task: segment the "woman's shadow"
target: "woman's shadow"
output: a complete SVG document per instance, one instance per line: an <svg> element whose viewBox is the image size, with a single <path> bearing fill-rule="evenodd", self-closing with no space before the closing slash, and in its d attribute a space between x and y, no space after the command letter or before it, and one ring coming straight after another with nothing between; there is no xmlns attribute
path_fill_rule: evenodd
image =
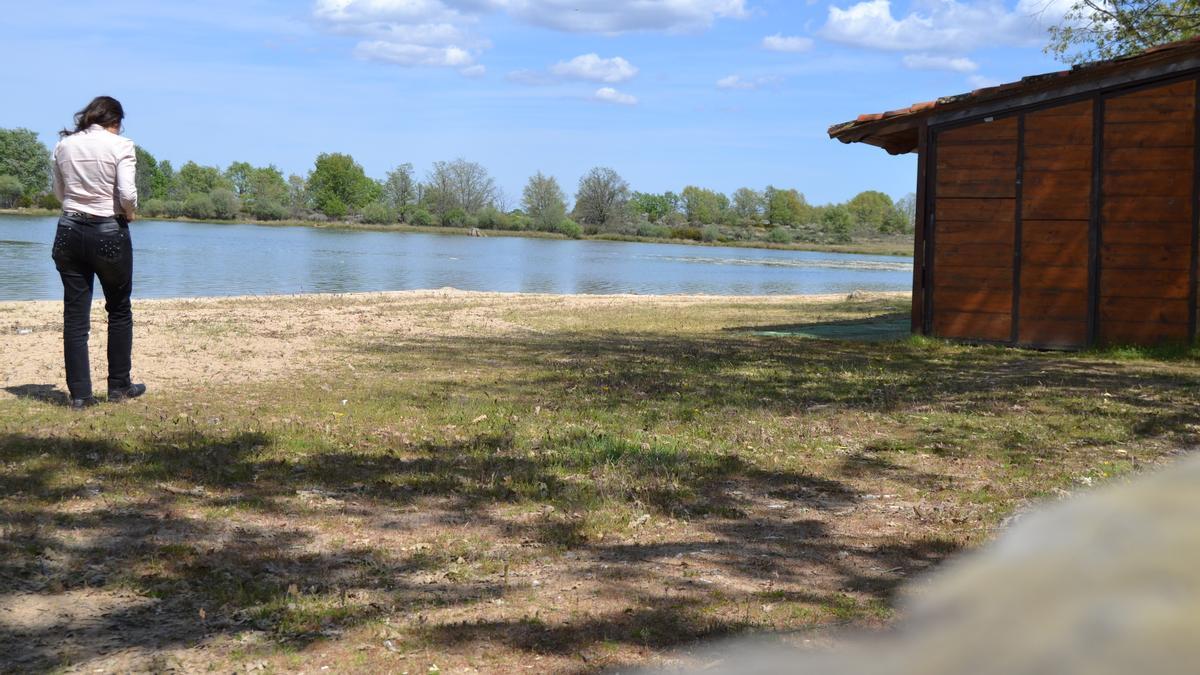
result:
<svg viewBox="0 0 1200 675"><path fill-rule="evenodd" d="M4 390L17 397L35 400L56 405L69 405L69 400L66 392L51 384L26 384L5 387Z"/></svg>

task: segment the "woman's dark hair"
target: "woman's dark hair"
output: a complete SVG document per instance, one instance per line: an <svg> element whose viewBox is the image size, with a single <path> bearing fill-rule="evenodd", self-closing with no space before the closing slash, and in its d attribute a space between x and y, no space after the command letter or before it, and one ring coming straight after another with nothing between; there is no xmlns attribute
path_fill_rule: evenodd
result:
<svg viewBox="0 0 1200 675"><path fill-rule="evenodd" d="M94 124L104 127L120 126L125 115L121 103L114 98L107 96L97 96L84 109L76 113L74 117L75 125L75 130L64 129L60 131L60 137L65 137L85 130Z"/></svg>

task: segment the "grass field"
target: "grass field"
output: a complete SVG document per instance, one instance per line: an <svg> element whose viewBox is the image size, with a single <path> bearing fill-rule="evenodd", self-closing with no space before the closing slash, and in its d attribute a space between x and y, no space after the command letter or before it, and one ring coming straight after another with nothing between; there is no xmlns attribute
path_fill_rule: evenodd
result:
<svg viewBox="0 0 1200 675"><path fill-rule="evenodd" d="M145 399L73 413L61 406L56 303L0 303L0 463L0 670L183 668L189 670L460 672L590 672L627 665L670 662L705 638L777 630L799 644L826 644L844 626L873 630L891 624L899 585L988 538L1014 510L1129 473L1194 447L1200 426L1200 358L1194 350L1052 353L956 345L925 339L864 343L758 336L754 330L903 313L907 297L827 298L559 297L429 292L392 294L143 302L136 304L135 368L152 387ZM94 371L103 372L103 321L96 315Z"/></svg>

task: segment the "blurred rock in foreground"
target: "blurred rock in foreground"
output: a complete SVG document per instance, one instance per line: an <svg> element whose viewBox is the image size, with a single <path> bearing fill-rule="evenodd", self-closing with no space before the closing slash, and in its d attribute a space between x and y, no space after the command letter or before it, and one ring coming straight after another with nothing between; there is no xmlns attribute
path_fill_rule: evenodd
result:
<svg viewBox="0 0 1200 675"><path fill-rule="evenodd" d="M800 652L766 641L734 641L718 645L690 662L707 664L700 672L729 674L798 673L830 675L1055 674L1200 673L1200 460L1193 458L1147 477L1068 500L1025 516L995 543L946 567L911 594L895 634L864 639L824 653Z"/></svg>

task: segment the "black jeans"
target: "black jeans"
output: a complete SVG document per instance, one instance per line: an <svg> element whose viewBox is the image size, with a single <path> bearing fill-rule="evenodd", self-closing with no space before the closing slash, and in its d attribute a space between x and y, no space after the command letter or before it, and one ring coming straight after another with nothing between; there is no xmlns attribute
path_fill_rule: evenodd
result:
<svg viewBox="0 0 1200 675"><path fill-rule="evenodd" d="M105 296L108 319L108 388L113 389L129 386L130 382L133 319L130 299L132 287L132 250L128 227L113 218L65 213L59 220L52 256L64 286L64 354L67 383L71 398L76 399L92 396L92 388L88 349L91 304L95 277L99 278Z"/></svg>

